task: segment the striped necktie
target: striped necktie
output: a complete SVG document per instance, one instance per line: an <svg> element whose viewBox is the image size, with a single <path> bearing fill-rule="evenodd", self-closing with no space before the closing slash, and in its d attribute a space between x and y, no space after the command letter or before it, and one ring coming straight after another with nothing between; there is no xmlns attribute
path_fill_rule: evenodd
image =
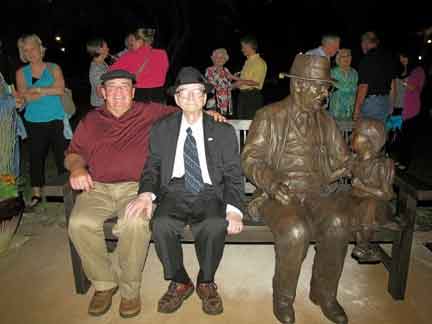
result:
<svg viewBox="0 0 432 324"><path fill-rule="evenodd" d="M187 135L184 145L183 155L184 159L185 179L185 187L187 191L194 193L200 192L204 185L203 179L198 156L197 145L195 139L192 134L192 130L190 127L186 129Z"/></svg>

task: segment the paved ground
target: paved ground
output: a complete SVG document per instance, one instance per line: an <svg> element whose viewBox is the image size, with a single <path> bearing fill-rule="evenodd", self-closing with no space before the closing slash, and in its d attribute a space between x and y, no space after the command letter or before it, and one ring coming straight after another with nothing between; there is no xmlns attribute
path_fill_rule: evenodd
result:
<svg viewBox="0 0 432 324"><path fill-rule="evenodd" d="M231 324L246 323L250 324L277 323L272 313L272 297L271 282L274 265L274 254L272 245L227 245L216 279L224 301L225 311L223 315L212 317L202 313L199 298L194 294L177 313L170 315L163 315L156 312L157 301L168 285L162 280L162 269L152 245L145 267L141 292L143 307L142 315L134 319L124 320L118 315L119 295L115 296L111 311L99 318L88 317L86 311L92 290L86 295L78 295L74 293L73 281L67 236L64 226L62 208L61 204L49 203L46 211L39 214L26 215L18 236L21 241L27 237L28 241L19 247L13 247L6 256L0 257L0 315L2 324L36 324L145 323L151 324L178 323L227 323ZM428 324L432 315L430 304L430 293L432 289L432 253L425 248L423 242L432 241L432 232L416 232L413 247L406 299L402 301L394 301L386 291L388 275L382 265L358 265L348 254L339 290L339 299L344 306L350 318L350 323L359 324L404 324L408 323ZM295 305L297 317L297 324L311 324L330 323L322 315L319 309L308 300L309 286L314 249L311 248L305 261L299 283ZM192 276L196 276L198 269L193 245L184 245L186 267ZM49 218L45 217L45 213L58 216Z"/></svg>

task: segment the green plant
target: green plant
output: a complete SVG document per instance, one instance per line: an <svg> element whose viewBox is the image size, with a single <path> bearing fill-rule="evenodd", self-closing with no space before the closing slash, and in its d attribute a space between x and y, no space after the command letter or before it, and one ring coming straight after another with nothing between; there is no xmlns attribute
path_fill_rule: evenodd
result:
<svg viewBox="0 0 432 324"><path fill-rule="evenodd" d="M18 187L16 182L16 178L14 176L5 174L7 175L0 175L0 200L16 197L18 196Z"/></svg>

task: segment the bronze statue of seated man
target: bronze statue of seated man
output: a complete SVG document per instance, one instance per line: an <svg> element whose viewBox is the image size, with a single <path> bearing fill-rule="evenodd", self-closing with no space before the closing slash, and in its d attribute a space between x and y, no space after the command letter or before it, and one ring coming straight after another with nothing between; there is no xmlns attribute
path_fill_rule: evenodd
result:
<svg viewBox="0 0 432 324"><path fill-rule="evenodd" d="M290 95L281 101L268 105L258 111L251 125L245 146L242 153L242 164L245 174L258 188L261 192L249 206L249 213L261 215L273 233L275 241L276 266L273 281L273 295L274 315L283 323L295 323L295 315L293 307L300 270L312 237L316 240L316 252L312 273L310 296L311 301L319 306L326 317L336 323L347 323L348 319L342 307L337 300L337 290L345 259L350 232L348 216L345 212L352 202L348 194L335 192L334 182L340 177L350 172L351 154L334 120L323 108L323 103L327 96L331 84L329 59L322 57L298 54L295 58L290 73Z"/></svg>

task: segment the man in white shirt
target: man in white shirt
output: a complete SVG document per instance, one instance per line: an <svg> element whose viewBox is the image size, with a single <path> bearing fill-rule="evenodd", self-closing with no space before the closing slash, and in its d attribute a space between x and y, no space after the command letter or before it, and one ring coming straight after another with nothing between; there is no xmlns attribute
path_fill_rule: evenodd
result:
<svg viewBox="0 0 432 324"><path fill-rule="evenodd" d="M242 231L243 225L242 221L243 183L238 144L234 129L230 124L216 123L203 112L207 94L211 88L199 71L191 67L185 67L179 73L174 86L169 89L182 111L162 120L153 126L150 141L149 156L140 181L140 185L137 198L128 205L126 213L130 215L143 212L151 219L151 227L157 253L163 265L165 280L171 280L168 290L158 302L158 312L171 313L179 309L184 300L194 292L194 286L184 267L180 235L186 225L190 225L195 241L196 252L200 266L196 290L202 300L204 313L215 315L223 312L223 304L213 279L223 254L224 244L226 234L236 234ZM155 199L158 205L152 217L152 206Z"/></svg>

